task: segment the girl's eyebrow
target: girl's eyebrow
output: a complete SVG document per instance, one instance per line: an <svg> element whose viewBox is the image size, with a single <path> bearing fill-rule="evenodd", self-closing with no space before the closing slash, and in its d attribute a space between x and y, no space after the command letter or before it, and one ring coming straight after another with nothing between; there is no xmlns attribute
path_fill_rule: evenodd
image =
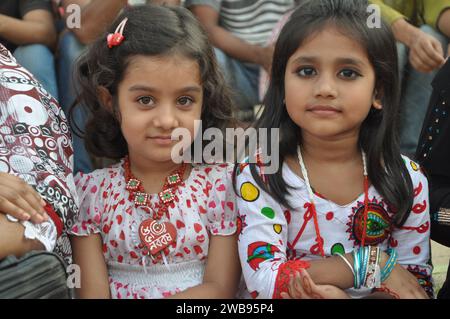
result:
<svg viewBox="0 0 450 319"><path fill-rule="evenodd" d="M311 56L300 56L293 60L293 63L297 64L308 63L314 63L318 61L319 60L315 57Z"/></svg>
<svg viewBox="0 0 450 319"><path fill-rule="evenodd" d="M336 60L337 64L341 64L354 65L360 67L362 67L367 64L365 63L359 59L355 58L339 58Z"/></svg>
<svg viewBox="0 0 450 319"><path fill-rule="evenodd" d="M362 67L366 65L362 60L355 58L349 58L345 57L347 58L338 58L335 60L336 64L341 64L354 65L360 67ZM312 63L310 64L316 63L320 60L319 58L312 56L301 56L293 60L293 64L297 64Z"/></svg>
<svg viewBox="0 0 450 319"><path fill-rule="evenodd" d="M138 91L154 92L158 92L161 91L157 89L149 86L141 85L135 85L129 88L129 92ZM182 92L195 92L200 93L202 90L200 86L188 86L177 90L177 93Z"/></svg>

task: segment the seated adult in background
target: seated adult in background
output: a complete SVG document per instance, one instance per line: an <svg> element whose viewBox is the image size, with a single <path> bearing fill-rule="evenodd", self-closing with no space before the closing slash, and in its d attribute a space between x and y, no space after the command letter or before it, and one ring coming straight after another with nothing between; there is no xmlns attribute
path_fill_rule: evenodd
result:
<svg viewBox="0 0 450 319"><path fill-rule="evenodd" d="M20 63L31 72L54 97L58 100L58 93L55 69L54 58L52 51L56 44L57 36L53 17L51 3L47 0L2 0L0 3L0 43L4 44Z"/></svg>
<svg viewBox="0 0 450 319"><path fill-rule="evenodd" d="M448 41L450 36L450 0L370 0L373 4L380 5L382 17L391 25L394 35L398 42L398 51L400 72L403 79L402 104L402 115L400 133L401 151L406 155L414 157L422 125L426 112L426 108L432 92L431 83L437 71L443 64L449 53Z"/></svg>
<svg viewBox="0 0 450 319"><path fill-rule="evenodd" d="M450 248L450 135L450 121L449 117L450 113L450 58L438 73L432 83L433 91L429 104L425 120L420 137L419 144L417 151L417 158L427 174L429 180L430 192L431 238L435 241ZM446 281L439 293L438 298L450 299L450 264Z"/></svg>
<svg viewBox="0 0 450 319"><path fill-rule="evenodd" d="M73 70L74 64L77 59L82 53L87 45L94 41L109 26L124 7L129 4L131 5L147 3L146 1L138 0L62 0L60 4L63 11L67 14L62 18L65 20L74 18L70 15L73 11L69 10L71 5L78 5L81 9L80 25L72 28L67 27L63 31L60 36L58 48L58 84L60 92L60 104L66 114L69 114L69 109L75 101L75 90L73 84ZM75 134L73 134L73 143L75 154L74 173L80 172L89 173L94 169L94 165L84 145L84 140ZM83 130L88 115L83 112L82 108L77 108L73 116L73 121L76 126ZM159 0L150 2L155 3L166 3L172 5L180 4L179 0ZM65 24L70 26L70 22ZM71 128L76 131L75 127Z"/></svg>
<svg viewBox="0 0 450 319"><path fill-rule="evenodd" d="M253 107L259 103L258 90L260 67L263 67L268 72L271 67L274 45L265 46L267 41L274 27L287 11L295 7L295 0L276 0L272 1L256 0L241 1L225 0L186 0L185 4L196 16L206 30L215 49L216 56L228 83L235 93L235 103L239 111L237 115L238 119L245 122L253 121Z"/></svg>
<svg viewBox="0 0 450 319"><path fill-rule="evenodd" d="M0 260L9 255L21 256L32 250L44 250L56 252L70 262L70 244L65 233L65 226L70 227L78 209L78 199L73 178L73 152L70 134L65 116L57 102L30 73L19 64L4 46L0 45L0 218Z"/></svg>

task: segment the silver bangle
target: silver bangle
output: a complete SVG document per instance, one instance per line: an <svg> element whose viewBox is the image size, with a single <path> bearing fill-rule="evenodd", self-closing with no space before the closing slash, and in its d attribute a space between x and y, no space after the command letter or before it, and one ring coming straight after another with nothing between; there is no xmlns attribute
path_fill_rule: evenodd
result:
<svg viewBox="0 0 450 319"><path fill-rule="evenodd" d="M335 255L339 256L348 266L352 272L352 273L355 278L355 273L353 268L351 264L347 259L345 256L340 253L335 253Z"/></svg>

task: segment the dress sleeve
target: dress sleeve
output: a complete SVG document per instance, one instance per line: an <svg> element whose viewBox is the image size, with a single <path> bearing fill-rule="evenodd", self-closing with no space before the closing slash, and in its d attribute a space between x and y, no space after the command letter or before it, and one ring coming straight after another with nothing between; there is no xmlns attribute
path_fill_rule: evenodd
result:
<svg viewBox="0 0 450 319"><path fill-rule="evenodd" d="M441 15L445 10L450 9L450 2L447 0L436 0L432 1L424 1L424 15L425 23L431 26L437 30L439 31L438 26L438 21Z"/></svg>
<svg viewBox="0 0 450 319"><path fill-rule="evenodd" d="M238 243L239 253L243 274L248 290L253 298L259 298L264 299L281 297L281 292L288 292L289 275L309 265L305 262L298 260L287 260L286 254L288 235L288 223L285 216L286 210L268 194L261 189L253 178L249 166L241 170L236 179L236 185L239 196L237 197L240 224L242 225Z"/></svg>
<svg viewBox="0 0 450 319"><path fill-rule="evenodd" d="M414 200L411 212L404 225L399 228L394 228L391 239L390 246L396 249L398 253L398 262L416 276L420 284L431 297L433 294L432 271L430 245L430 221L429 206L428 183L427 179L420 170L419 165L408 159L406 163L413 182L414 192Z"/></svg>
<svg viewBox="0 0 450 319"><path fill-rule="evenodd" d="M237 227L237 216L236 195L233 188L232 181L232 175L233 165L220 165L212 170L209 174L210 180L207 187L211 195L207 204L208 223L207 228L212 235L216 235L227 236L235 234Z"/></svg>
<svg viewBox="0 0 450 319"><path fill-rule="evenodd" d="M79 214L72 227L69 231L69 234L77 236L86 236L97 233L101 233L101 197L100 184L95 172L90 174L84 174L80 173L75 176L75 184L79 198L80 207L79 208Z"/></svg>
<svg viewBox="0 0 450 319"><path fill-rule="evenodd" d="M185 5L186 8L189 8L196 5L206 5L212 7L216 12L220 12L221 8L221 5L222 1L220 0L186 0L184 5Z"/></svg>

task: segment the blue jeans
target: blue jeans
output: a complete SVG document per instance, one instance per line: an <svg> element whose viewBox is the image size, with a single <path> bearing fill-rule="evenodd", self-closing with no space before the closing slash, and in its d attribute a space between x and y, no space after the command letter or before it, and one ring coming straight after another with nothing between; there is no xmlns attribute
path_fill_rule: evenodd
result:
<svg viewBox="0 0 450 319"><path fill-rule="evenodd" d="M54 58L53 54L47 46L40 44L32 44L18 47L14 52L14 56L18 62L20 64L26 69L31 72L47 91L58 101L58 89L56 77Z"/></svg>
<svg viewBox="0 0 450 319"><path fill-rule="evenodd" d="M249 114L253 114L253 107L259 103L258 91L259 75L260 69L258 65L242 62L232 58L227 55L222 51L216 48L214 50L219 64L224 75L227 83L233 91L234 95L233 95L235 104L239 110L238 119L243 120L250 118Z"/></svg>
<svg viewBox="0 0 450 319"><path fill-rule="evenodd" d="M60 104L66 115L69 111L76 98L73 77L75 63L86 47L80 43L72 33L67 31L60 37L59 48L58 71L60 98ZM88 173L92 171L93 167L91 159L85 147L84 140L73 133L74 131L78 131L76 128L72 127L73 149L74 147L74 173L80 172ZM86 112L83 108L77 107L72 115L72 121L74 121L77 127L83 130L88 116Z"/></svg>
<svg viewBox="0 0 450 319"><path fill-rule="evenodd" d="M399 58L400 70L403 70L402 75L403 80L405 81L403 88L401 106L401 115L400 142L401 152L407 156L414 157L416 150L423 123L425 118L428 105L432 92L431 83L439 69L437 69L429 73L423 73L416 70L408 63L408 50L403 44L398 45L399 51ZM447 51L448 39L443 35L428 25L424 25L420 29L438 40L442 45L445 53Z"/></svg>

